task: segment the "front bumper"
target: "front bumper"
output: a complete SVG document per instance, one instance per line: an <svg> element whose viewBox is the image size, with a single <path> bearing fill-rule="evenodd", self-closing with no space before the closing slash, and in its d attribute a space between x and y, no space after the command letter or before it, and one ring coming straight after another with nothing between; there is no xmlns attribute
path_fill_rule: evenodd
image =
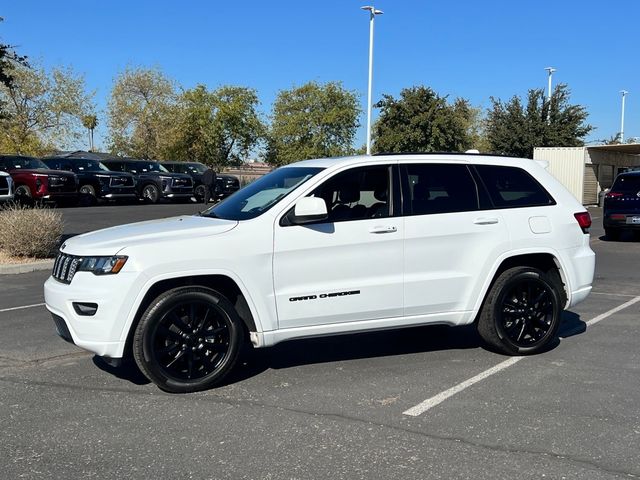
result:
<svg viewBox="0 0 640 480"><path fill-rule="evenodd" d="M60 336L80 347L100 356L118 358L123 357L126 338L126 332L123 331L136 297L142 286L142 275L137 272L121 272L116 275L107 275L97 276L89 272L77 272L70 284L64 284L51 277L45 282L44 289L46 308L54 315L58 317L55 321ZM77 302L84 303L95 303L99 306L93 316L79 315L72 305Z"/></svg>
<svg viewBox="0 0 640 480"><path fill-rule="evenodd" d="M194 194L192 193L164 193L164 195L163 196L167 198L190 198L194 196Z"/></svg>
<svg viewBox="0 0 640 480"><path fill-rule="evenodd" d="M129 198L133 199L138 197L136 193L132 192L133 193L109 193L102 196L102 198L109 199L124 199Z"/></svg>

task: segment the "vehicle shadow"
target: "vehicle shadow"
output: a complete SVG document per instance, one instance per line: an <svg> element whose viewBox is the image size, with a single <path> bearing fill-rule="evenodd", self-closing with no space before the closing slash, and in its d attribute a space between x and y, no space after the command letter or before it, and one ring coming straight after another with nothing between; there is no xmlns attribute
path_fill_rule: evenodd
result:
<svg viewBox="0 0 640 480"><path fill-rule="evenodd" d="M100 356L94 356L92 360L95 366L101 370L121 379L128 381L136 385L146 385L151 383L138 368L135 362L131 359L125 360L121 365L116 367L108 364Z"/></svg>
<svg viewBox="0 0 640 480"><path fill-rule="evenodd" d="M487 348L478 334L474 325L455 327L432 325L391 330L340 335L288 341L269 348L257 349L247 346L242 352L238 363L222 385L227 385L240 382L258 375L269 369L284 369L312 364L328 363L343 361L449 350ZM145 385L150 383L138 368L133 360L126 360L121 366L115 367L108 364L98 356L93 356L93 362L98 368L119 378L138 385ZM546 348L545 352L552 350L558 346L561 338L566 338L583 333L586 329L586 324L574 312L564 312L557 339Z"/></svg>

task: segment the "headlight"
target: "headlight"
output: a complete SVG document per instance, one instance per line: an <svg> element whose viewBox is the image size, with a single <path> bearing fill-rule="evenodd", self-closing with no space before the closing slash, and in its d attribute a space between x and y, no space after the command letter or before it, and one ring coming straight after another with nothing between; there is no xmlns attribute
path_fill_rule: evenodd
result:
<svg viewBox="0 0 640 480"><path fill-rule="evenodd" d="M96 177L99 178L100 182L103 184L108 184L110 180L111 177L107 175L105 175L97 174Z"/></svg>
<svg viewBox="0 0 640 480"><path fill-rule="evenodd" d="M84 257L76 271L88 271L94 273L95 275L114 274L118 273L124 266L128 258L127 256L114 256L108 257L101 256L97 257Z"/></svg>

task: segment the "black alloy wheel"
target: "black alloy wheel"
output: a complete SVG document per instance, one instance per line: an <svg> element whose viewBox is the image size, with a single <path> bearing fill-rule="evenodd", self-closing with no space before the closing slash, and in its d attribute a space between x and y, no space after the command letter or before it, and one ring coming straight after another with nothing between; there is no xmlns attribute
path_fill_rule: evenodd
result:
<svg viewBox="0 0 640 480"><path fill-rule="evenodd" d="M182 287L167 292L156 299L145 313L135 332L133 348L135 359L143 373L163 390L176 393L183 393L201 390L214 386L222 381L235 364L242 339L242 328L234 308L227 299L215 291L199 287Z"/></svg>
<svg viewBox="0 0 640 480"><path fill-rule="evenodd" d="M531 267L516 267L501 273L490 290L482 309L478 322L478 331L489 346L503 353L512 354L531 354L541 352L555 337L561 320L562 306L560 287L555 278Z"/></svg>
<svg viewBox="0 0 640 480"><path fill-rule="evenodd" d="M158 202L160 195L159 190L154 184L148 184L143 187L142 193L142 197L145 202L154 204Z"/></svg>

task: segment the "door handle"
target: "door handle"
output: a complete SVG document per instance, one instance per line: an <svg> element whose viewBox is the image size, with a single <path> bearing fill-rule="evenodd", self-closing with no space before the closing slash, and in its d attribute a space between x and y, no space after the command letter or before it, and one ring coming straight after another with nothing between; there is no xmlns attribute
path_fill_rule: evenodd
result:
<svg viewBox="0 0 640 480"><path fill-rule="evenodd" d="M488 225L500 223L498 218L479 218L473 221L473 223L477 225Z"/></svg>
<svg viewBox="0 0 640 480"><path fill-rule="evenodd" d="M375 226L369 229L370 234L371 233L376 234L393 233L397 231L397 227L393 226Z"/></svg>

